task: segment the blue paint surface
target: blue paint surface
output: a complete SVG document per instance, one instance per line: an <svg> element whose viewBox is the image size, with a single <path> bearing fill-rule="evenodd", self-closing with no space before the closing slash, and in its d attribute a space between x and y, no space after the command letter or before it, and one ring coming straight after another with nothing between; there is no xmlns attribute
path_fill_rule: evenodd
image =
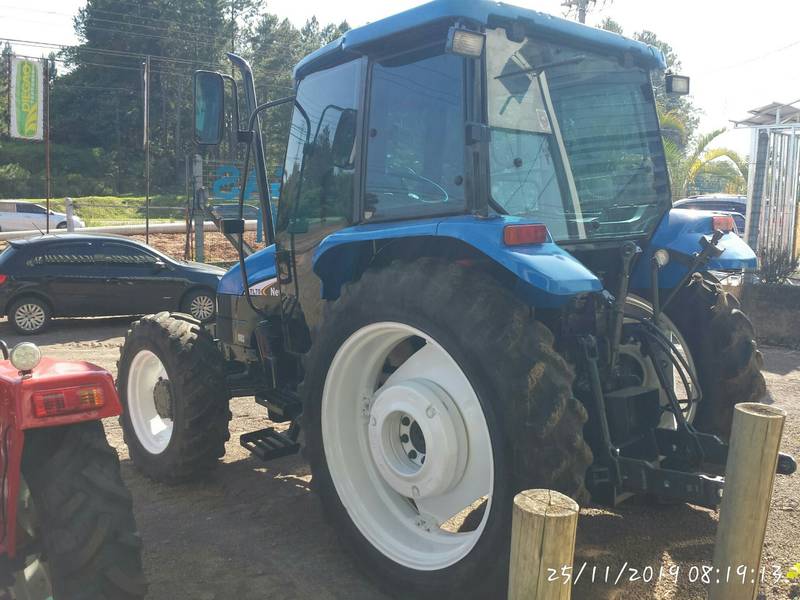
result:
<svg viewBox="0 0 800 600"><path fill-rule="evenodd" d="M714 212L672 208L663 218L637 264L631 277L631 286L636 289L649 289L651 285L650 280L650 266L653 253L661 248L689 257L701 250L700 239L704 236L709 237L713 234L712 219ZM724 251L720 257L711 261L708 266L708 270L717 271L734 271L757 268L757 258L752 249L735 233L727 233L721 239L719 245ZM689 268L674 259L660 271L659 284L660 288L670 288L676 286Z"/></svg>
<svg viewBox="0 0 800 600"><path fill-rule="evenodd" d="M340 38L304 58L295 68L295 78L299 79L314 71L326 68L348 54L357 54L365 48L389 37L437 22L458 19L465 19L481 25L487 25L491 16L523 21L533 35L613 53L630 53L641 60L650 68L663 70L666 66L664 57L660 50L643 43L628 39L613 33L536 11L487 0L436 0L428 3L349 31Z"/></svg>
<svg viewBox="0 0 800 600"><path fill-rule="evenodd" d="M314 254L314 270L328 287L349 280L355 261L339 255L336 260L326 264L324 257L334 249L351 248L350 258L355 258L357 243L375 240L434 236L457 239L472 246L514 274L520 281L519 292L538 307L558 307L577 294L600 291L602 287L600 280L578 261L550 240L544 244L510 247L503 245L503 229L506 225L537 222L517 217L502 216L486 219L466 215L459 216L354 226L339 231L325 238ZM275 276L274 245L247 258L246 262L250 286ZM238 295L243 293L241 274L237 263L221 280L217 293ZM337 296L336 292L323 290L323 296Z"/></svg>
<svg viewBox="0 0 800 600"><path fill-rule="evenodd" d="M602 290L601 281L578 261L550 240L544 244L510 247L503 245L503 230L506 225L538 222L534 220L508 216L498 216L488 219L467 215L378 224L360 225L341 230L326 238L317 249L314 258L314 268L327 287L348 280L349 261L339 258L328 265L323 259L331 250L343 245L374 240L419 237L436 237L457 239L475 248L514 274L521 281L517 290L533 304L542 307L558 307L577 294ZM336 297L336 289L332 292L323 286L323 294L327 297Z"/></svg>
<svg viewBox="0 0 800 600"><path fill-rule="evenodd" d="M250 288L255 284L276 277L275 254L275 246L272 245L253 254L246 258L245 263ZM241 272L239 263L235 263L221 279L217 289L217 294L243 295L244 290Z"/></svg>

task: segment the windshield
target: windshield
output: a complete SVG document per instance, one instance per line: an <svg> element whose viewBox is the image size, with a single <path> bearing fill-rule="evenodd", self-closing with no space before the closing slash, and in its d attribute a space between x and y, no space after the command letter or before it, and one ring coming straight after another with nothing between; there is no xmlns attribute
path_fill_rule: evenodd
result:
<svg viewBox="0 0 800 600"><path fill-rule="evenodd" d="M625 66L624 60L531 39L515 42L508 40L504 29L487 31L488 111L492 134L490 148L491 190L493 201L508 214L541 218L557 242L649 235L670 202L667 170L648 70L633 65Z"/></svg>

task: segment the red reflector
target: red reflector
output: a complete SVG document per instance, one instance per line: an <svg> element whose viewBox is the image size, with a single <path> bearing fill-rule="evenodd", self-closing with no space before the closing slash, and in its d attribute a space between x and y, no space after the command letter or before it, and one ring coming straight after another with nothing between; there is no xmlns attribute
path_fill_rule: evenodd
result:
<svg viewBox="0 0 800 600"><path fill-rule="evenodd" d="M720 215L712 217L712 230L717 231L730 232L735 230L735 223L733 217L729 215Z"/></svg>
<svg viewBox="0 0 800 600"><path fill-rule="evenodd" d="M4 274L0 274L0 285L4 284L7 281L8 277L8 276Z"/></svg>
<svg viewBox="0 0 800 600"><path fill-rule="evenodd" d="M103 407L105 402L101 388L83 387L81 388L69 388L61 390L38 392L33 394L33 409L35 417L45 417L99 409Z"/></svg>
<svg viewBox="0 0 800 600"><path fill-rule="evenodd" d="M542 224L528 224L524 225L509 225L504 228L504 243L508 246L539 244L547 242L549 237L547 227Z"/></svg>

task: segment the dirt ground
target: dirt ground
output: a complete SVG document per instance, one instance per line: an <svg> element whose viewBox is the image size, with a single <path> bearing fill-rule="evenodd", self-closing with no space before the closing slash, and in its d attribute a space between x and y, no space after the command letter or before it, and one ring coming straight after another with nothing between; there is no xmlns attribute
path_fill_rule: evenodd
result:
<svg viewBox="0 0 800 600"><path fill-rule="evenodd" d="M144 542L145 567L152 600L221 600L308 599L377 600L385 598L356 568L324 520L317 500L309 490L310 473L300 457L291 457L265 464L252 457L238 445L238 435L264 427L264 410L248 399L232 401L231 437L223 463L205 482L177 487L154 484L139 474L130 461L116 419L105 422L108 437L120 454L124 476L133 493L137 520ZM587 564L572 597L577 600L622 599L694 600L706 597L703 584L689 582L697 577L697 569L711 564L717 520L716 512L685 505L654 508L634 499L613 510L596 507L583 509L579 524L575 569ZM766 571L760 599L800 599L800 587L784 577L792 565L800 561L800 474L777 478L763 559ZM50 356L93 361L115 373L119 345L131 319L60 320L36 339ZM800 456L800 352L768 347L764 351L768 384L773 400L788 411L782 450ZM0 336L11 344L20 340L2 320ZM638 571L638 582L629 569L616 585L611 585L624 564ZM643 583L642 576L649 579L647 566L654 570L653 582ZM601 584L608 566L611 584ZM779 584L772 584L775 569L781 575ZM595 566L595 584L589 580Z"/></svg>

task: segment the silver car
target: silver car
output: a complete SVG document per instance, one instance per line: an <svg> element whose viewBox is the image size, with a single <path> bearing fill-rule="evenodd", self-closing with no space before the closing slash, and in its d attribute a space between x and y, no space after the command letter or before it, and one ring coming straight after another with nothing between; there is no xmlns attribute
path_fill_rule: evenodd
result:
<svg viewBox="0 0 800 600"><path fill-rule="evenodd" d="M48 217L50 229L67 229L67 215L53 211L48 212L46 208L39 204L17 200L0 200L0 231L40 230L44 232L47 228ZM72 219L75 228L81 228L85 227L84 221L73 215Z"/></svg>

